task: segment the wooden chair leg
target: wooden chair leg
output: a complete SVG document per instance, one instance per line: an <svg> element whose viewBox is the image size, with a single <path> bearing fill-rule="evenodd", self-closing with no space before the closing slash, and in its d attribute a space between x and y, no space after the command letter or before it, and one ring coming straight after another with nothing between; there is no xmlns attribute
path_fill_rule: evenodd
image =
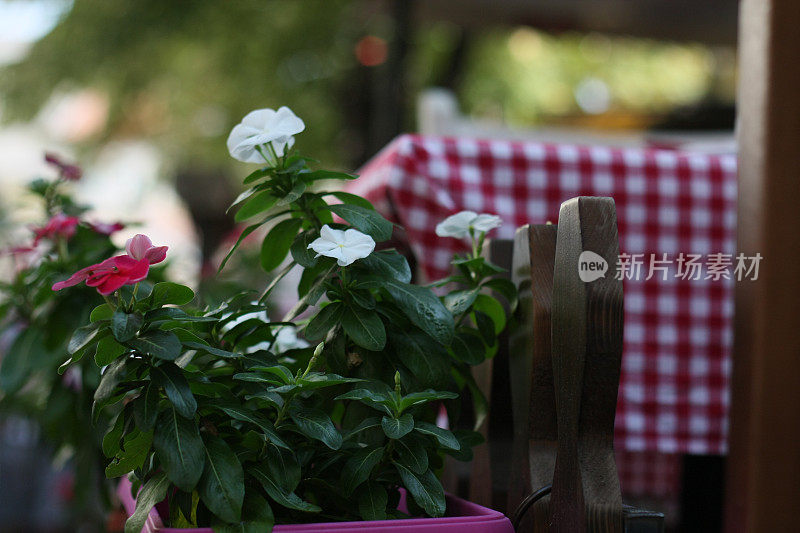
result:
<svg viewBox="0 0 800 533"><path fill-rule="evenodd" d="M514 519L519 531L578 533L582 531L657 533L663 531L663 515L623 506L613 448L613 435L622 353L623 300L621 280L616 279L618 242L614 201L610 198L579 197L562 204L558 226L546 225L520 227L515 238L512 278L520 291L518 328L510 337L510 366L514 422L513 473L509 495L509 510L520 509ZM605 267L600 276L582 278L578 265L586 260Z"/></svg>
<svg viewBox="0 0 800 533"><path fill-rule="evenodd" d="M556 433L555 403L550 344L550 317L556 237L556 225L527 225L517 229L514 244L512 279L519 290L518 327L509 337L510 348L509 359L514 425L513 468L508 504L509 512L514 512L530 492L551 484L555 465ZM546 496L534 504L518 527L518 531L539 533L547 531L548 500Z"/></svg>

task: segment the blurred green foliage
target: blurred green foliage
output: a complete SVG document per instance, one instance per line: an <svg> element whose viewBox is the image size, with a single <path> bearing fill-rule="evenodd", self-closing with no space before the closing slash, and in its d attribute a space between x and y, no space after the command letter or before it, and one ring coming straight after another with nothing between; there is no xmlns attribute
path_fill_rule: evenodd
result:
<svg viewBox="0 0 800 533"><path fill-rule="evenodd" d="M54 29L33 45L25 59L0 71L5 120L32 118L54 92L91 87L109 96L109 120L103 134L86 140L85 146L95 146L115 137L146 137L156 142L172 162L210 168L233 164L221 146L231 127L252 109L288 105L312 127L304 134L303 149L331 167L351 167L364 161L375 106L396 105L377 82L389 66L360 66L353 51L361 38L371 33L392 45L398 38L392 3L361 0L235 0L223 2L208 0L74 0ZM735 55L732 50L593 34L567 33L552 35L527 27L491 27L468 31L449 22L413 19L405 68L403 127L414 130L412 108L418 90L435 84L454 88L467 114L527 126L587 115L575 95L583 84L607 94L608 104L603 112L644 117L662 115L676 107L695 103L710 97L732 103L735 84Z"/></svg>
<svg viewBox="0 0 800 533"><path fill-rule="evenodd" d="M231 127L252 109L287 105L314 124L303 140L321 158L337 161L340 145L347 140L342 128L342 110L337 106L338 94L347 89L348 73L357 66L351 49L370 13L354 12L347 0L310 0L302 2L283 0L190 1L186 0L76 0L51 33L35 43L25 60L4 70L0 83L0 89L6 99L6 119L31 118L54 91L91 86L110 96L109 125L99 143L113 136L143 136L155 138L168 154L197 163L217 163L228 158L221 146Z"/></svg>

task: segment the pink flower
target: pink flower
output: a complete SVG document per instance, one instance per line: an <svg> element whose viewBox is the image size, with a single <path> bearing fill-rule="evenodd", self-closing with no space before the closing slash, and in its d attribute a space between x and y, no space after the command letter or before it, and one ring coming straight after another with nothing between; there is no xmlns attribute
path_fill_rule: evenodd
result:
<svg viewBox="0 0 800 533"><path fill-rule="evenodd" d="M146 259L149 264L157 264L165 259L168 246L163 246L155 247L147 236L142 234L138 234L128 240L126 244L126 251L129 256L136 260L141 260Z"/></svg>
<svg viewBox="0 0 800 533"><path fill-rule="evenodd" d="M125 225L120 222L111 223L95 222L89 222L88 224L90 228L94 231L99 234L106 235L110 235L125 228Z"/></svg>
<svg viewBox="0 0 800 533"><path fill-rule="evenodd" d="M82 169L76 165L66 163L53 153L45 153L45 161L58 169L62 179L69 181L76 181L80 179L82 175Z"/></svg>
<svg viewBox="0 0 800 533"><path fill-rule="evenodd" d="M136 283L146 278L149 271L150 264L146 259L138 260L126 255L121 255L110 258L100 263L86 267L78 271L66 280L53 284L52 289L57 291L67 287L73 286L85 281L87 286L95 287L101 295L108 295L124 285Z"/></svg>
<svg viewBox="0 0 800 533"><path fill-rule="evenodd" d="M53 284L52 289L56 291L85 282L87 286L96 287L100 294L107 295L127 284L134 284L146 278L149 271L150 265L163 261L166 256L167 246L154 247L149 238L141 233L128 240L126 247L127 255L114 256L98 264L88 266L76 272L69 279Z"/></svg>
<svg viewBox="0 0 800 533"><path fill-rule="evenodd" d="M78 217L70 216L60 213L53 216L44 227L38 228L32 228L35 235L33 246L37 245L41 239L46 238L53 239L57 237L62 237L68 239L74 236L79 221Z"/></svg>

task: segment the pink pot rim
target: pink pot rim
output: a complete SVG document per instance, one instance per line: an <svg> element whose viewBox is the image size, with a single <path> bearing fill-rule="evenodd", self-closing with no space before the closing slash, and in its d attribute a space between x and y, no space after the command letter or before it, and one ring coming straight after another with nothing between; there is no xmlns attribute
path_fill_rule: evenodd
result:
<svg viewBox="0 0 800 533"><path fill-rule="evenodd" d="M447 509L455 515L438 518L416 518L397 520L340 522L277 525L272 529L276 533L318 533L322 531L354 531L395 532L436 533L442 531L479 531L483 533L513 533L513 528L508 518L499 512L462 499L447 493ZM213 533L212 528L195 528L189 529L165 528L158 512L155 507L150 513L141 533ZM124 476L117 485L117 493L129 517L135 509L135 501L130 492L131 482Z"/></svg>

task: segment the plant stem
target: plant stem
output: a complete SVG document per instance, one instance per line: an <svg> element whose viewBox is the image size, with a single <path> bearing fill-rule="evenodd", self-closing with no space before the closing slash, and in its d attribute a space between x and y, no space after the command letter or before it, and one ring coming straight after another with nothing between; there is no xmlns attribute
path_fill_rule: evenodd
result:
<svg viewBox="0 0 800 533"><path fill-rule="evenodd" d="M103 295L103 297L105 301L110 308L115 311L117 306L116 306L108 295Z"/></svg>

